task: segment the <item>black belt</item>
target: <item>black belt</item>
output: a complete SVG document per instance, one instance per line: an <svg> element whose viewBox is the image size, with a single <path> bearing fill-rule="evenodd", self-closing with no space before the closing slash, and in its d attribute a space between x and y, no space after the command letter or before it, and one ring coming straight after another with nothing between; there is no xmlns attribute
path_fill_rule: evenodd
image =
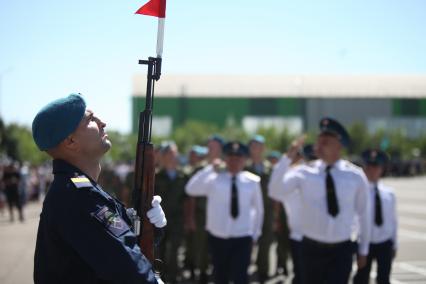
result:
<svg viewBox="0 0 426 284"><path fill-rule="evenodd" d="M325 248L334 248L345 245L350 244L351 244L351 242L350 240L346 240L341 242L333 243L326 243L318 241L305 237L303 239L303 243L314 246Z"/></svg>

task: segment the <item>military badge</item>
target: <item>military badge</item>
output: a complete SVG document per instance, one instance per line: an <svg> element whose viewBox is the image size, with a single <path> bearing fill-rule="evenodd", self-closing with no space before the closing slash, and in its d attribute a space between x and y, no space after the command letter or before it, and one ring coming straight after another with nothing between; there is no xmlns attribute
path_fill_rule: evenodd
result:
<svg viewBox="0 0 426 284"><path fill-rule="evenodd" d="M104 206L99 209L96 212L92 213L92 216L103 224L108 231L116 237L119 237L131 229L129 227L127 224L118 214L111 211L107 206Z"/></svg>

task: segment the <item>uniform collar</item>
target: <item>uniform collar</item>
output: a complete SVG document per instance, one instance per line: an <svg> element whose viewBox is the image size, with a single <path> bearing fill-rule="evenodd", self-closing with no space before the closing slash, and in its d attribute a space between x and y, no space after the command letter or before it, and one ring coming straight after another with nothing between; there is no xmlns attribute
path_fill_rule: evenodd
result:
<svg viewBox="0 0 426 284"><path fill-rule="evenodd" d="M230 179L231 179L233 175L228 171L226 173L227 178L228 176L229 178ZM239 177L243 171L239 171L241 172L238 172L235 176L238 181Z"/></svg>
<svg viewBox="0 0 426 284"><path fill-rule="evenodd" d="M52 165L53 170L52 171L54 175L57 174L68 174L72 176L78 176L83 175L93 181L89 176L79 169L66 161L59 159L54 159Z"/></svg>
<svg viewBox="0 0 426 284"><path fill-rule="evenodd" d="M374 188L376 185L379 189L381 185L381 181L380 180L376 183L375 183L368 181L369 185L371 189L375 189Z"/></svg>
<svg viewBox="0 0 426 284"><path fill-rule="evenodd" d="M344 165L344 161L341 159L340 159L336 161L332 166L331 170L334 169L342 169L343 165ZM319 165L318 165L321 171L322 169L324 172L327 166L327 164L322 160L320 160L318 161Z"/></svg>

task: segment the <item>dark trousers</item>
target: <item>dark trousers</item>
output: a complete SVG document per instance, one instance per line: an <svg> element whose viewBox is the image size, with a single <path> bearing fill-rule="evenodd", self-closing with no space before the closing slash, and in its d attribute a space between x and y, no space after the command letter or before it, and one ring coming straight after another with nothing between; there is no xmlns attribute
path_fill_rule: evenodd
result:
<svg viewBox="0 0 426 284"><path fill-rule="evenodd" d="M303 256L302 245L302 241L298 241L290 239L290 244L291 254L293 265L293 273L294 275L292 280L292 284L304 284L304 274L302 270L303 268L303 262L302 260Z"/></svg>
<svg viewBox="0 0 426 284"><path fill-rule="evenodd" d="M367 264L363 269L358 270L354 278L354 284L369 284L369 277L373 260L377 260L377 276L376 280L378 284L390 284L390 278L391 268L393 257L393 243L391 239L387 241L382 243L376 244L370 244L369 249L369 254L367 260Z"/></svg>
<svg viewBox="0 0 426 284"><path fill-rule="evenodd" d="M310 239L304 238L302 245L302 249L303 253L302 257L302 261L304 265L305 283L308 284L343 284L348 283L351 271L353 258L354 246L350 240L344 242L333 244L328 244L315 241Z"/></svg>
<svg viewBox="0 0 426 284"><path fill-rule="evenodd" d="M226 239L218 238L209 234L209 247L213 262L215 283L218 284L227 284L231 281L235 284L244 284L248 283L248 267L250 263L250 259L252 247L252 237L246 237L232 238Z"/></svg>

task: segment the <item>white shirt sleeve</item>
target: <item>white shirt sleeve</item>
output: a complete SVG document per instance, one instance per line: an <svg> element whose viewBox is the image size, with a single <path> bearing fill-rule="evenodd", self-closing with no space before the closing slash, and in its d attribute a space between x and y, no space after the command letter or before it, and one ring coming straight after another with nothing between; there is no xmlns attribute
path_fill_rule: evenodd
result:
<svg viewBox="0 0 426 284"><path fill-rule="evenodd" d="M393 216L392 221L394 222L393 226L393 230L394 229L392 238L393 244L393 249L396 250L398 249L398 239L397 235L398 227L398 221L396 203L396 198L395 194L392 194L393 200L392 198L393 206L393 213L392 211Z"/></svg>
<svg viewBox="0 0 426 284"><path fill-rule="evenodd" d="M261 187L259 182L257 182L256 185L256 189L253 195L252 205L255 211L254 223L254 227L253 238L256 242L262 233L263 220L264 216L264 211L262 194Z"/></svg>
<svg viewBox="0 0 426 284"><path fill-rule="evenodd" d="M282 156L278 163L275 165L271 174L268 186L268 196L273 199L277 201L283 201L281 192L283 189L283 179L284 175L287 171L291 163L291 160L286 156Z"/></svg>
<svg viewBox="0 0 426 284"><path fill-rule="evenodd" d="M212 175L215 173L212 165L208 165L203 169L199 171L193 176L192 176L188 182L185 187L185 190L188 195L197 196L203 196L207 195L212 181Z"/></svg>
<svg viewBox="0 0 426 284"><path fill-rule="evenodd" d="M355 206L356 211L359 217L359 227L360 231L358 253L363 256L368 255L369 246L370 240L370 235L372 224L370 198L368 182L366 177L364 173L360 172L361 177L359 187L356 195Z"/></svg>

